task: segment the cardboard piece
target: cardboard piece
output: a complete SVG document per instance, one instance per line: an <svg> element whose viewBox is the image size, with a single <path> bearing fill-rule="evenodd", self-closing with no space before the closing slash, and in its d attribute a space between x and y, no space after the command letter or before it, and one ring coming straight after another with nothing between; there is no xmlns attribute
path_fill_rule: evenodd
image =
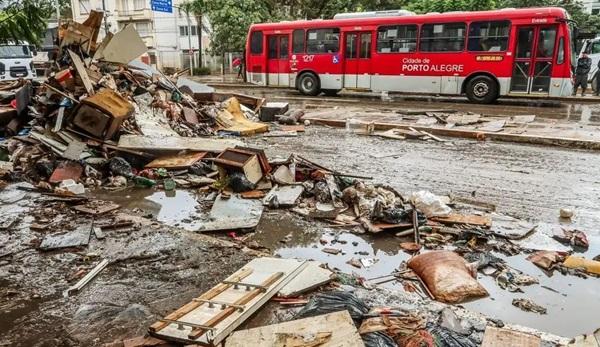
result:
<svg viewBox="0 0 600 347"><path fill-rule="evenodd" d="M525 333L502 328L498 328L491 326L487 326L483 338L482 347L505 347L509 346L530 347L537 347L541 346L541 341L540 337Z"/></svg>
<svg viewBox="0 0 600 347"><path fill-rule="evenodd" d="M341 311L333 313L276 324L245 330L237 331L227 338L225 347L242 347L251 346L255 347L290 346L349 347L363 347L364 344L356 328L348 311ZM296 344L289 337L296 337L306 344ZM317 342L313 341L317 338L322 338ZM323 338L328 335L330 338Z"/></svg>

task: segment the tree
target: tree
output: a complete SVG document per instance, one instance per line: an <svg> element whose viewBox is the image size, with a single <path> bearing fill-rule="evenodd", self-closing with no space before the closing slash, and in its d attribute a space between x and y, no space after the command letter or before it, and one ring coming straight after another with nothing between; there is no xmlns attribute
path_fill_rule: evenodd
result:
<svg viewBox="0 0 600 347"><path fill-rule="evenodd" d="M222 55L228 52L239 52L243 51L248 30L251 24L264 22L270 20L266 1L256 0L246 0L242 1L234 0L214 0L206 2L206 9L212 28L211 43L211 51L217 55Z"/></svg>
<svg viewBox="0 0 600 347"><path fill-rule="evenodd" d="M202 41L203 19L203 13L206 9L205 0L195 0L193 1L187 1L179 5L179 9L188 15L192 14L195 18L197 25L198 38L199 56L199 62L198 67L203 67L202 52Z"/></svg>
<svg viewBox="0 0 600 347"><path fill-rule="evenodd" d="M0 12L0 42L19 41L27 41L31 44L36 44L41 41L46 30L47 20L52 12L51 2L47 0L17 0L9 3L7 0L0 0L0 8L3 8Z"/></svg>

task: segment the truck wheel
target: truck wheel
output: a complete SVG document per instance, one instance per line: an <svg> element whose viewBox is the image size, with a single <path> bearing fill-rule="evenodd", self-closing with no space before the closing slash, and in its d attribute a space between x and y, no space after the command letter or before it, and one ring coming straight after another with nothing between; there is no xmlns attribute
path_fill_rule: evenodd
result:
<svg viewBox="0 0 600 347"><path fill-rule="evenodd" d="M492 102L497 99L498 95L498 87L496 83L493 79L488 76L479 76L470 80L467 85L466 90L466 94L469 100L473 102L487 104Z"/></svg>
<svg viewBox="0 0 600 347"><path fill-rule="evenodd" d="M300 76L298 83L298 89L302 94L306 95L315 96L319 94L320 90L319 80L318 80L317 76L312 73L305 73Z"/></svg>

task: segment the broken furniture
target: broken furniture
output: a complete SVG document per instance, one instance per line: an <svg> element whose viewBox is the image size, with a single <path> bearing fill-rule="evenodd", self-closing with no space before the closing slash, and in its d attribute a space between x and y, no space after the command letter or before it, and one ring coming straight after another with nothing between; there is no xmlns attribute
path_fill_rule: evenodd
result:
<svg viewBox="0 0 600 347"><path fill-rule="evenodd" d="M221 177L225 177L227 173L232 171L237 172L242 172L248 181L254 184L258 183L263 176L263 173L258 156L255 152L237 148L227 148L225 151L218 155L214 162L218 166Z"/></svg>
<svg viewBox="0 0 600 347"><path fill-rule="evenodd" d="M72 123L93 136L100 139L111 139L117 134L122 124L134 111L134 107L124 97L109 89L102 89L94 95L82 100L80 105L76 108Z"/></svg>
<svg viewBox="0 0 600 347"><path fill-rule="evenodd" d="M309 263L291 259L265 258L257 258L200 296L153 324L149 329L150 334L162 339L189 344L199 344L215 346L222 342L227 336L261 307L305 268Z"/></svg>

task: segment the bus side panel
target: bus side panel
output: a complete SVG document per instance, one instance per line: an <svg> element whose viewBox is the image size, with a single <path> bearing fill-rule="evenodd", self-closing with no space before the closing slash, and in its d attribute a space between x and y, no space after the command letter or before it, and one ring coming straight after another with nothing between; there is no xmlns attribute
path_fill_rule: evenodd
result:
<svg viewBox="0 0 600 347"><path fill-rule="evenodd" d="M342 69L341 56L340 52L336 53L308 54L292 54L292 66L296 65L297 77L304 72L313 72L319 77L321 89L342 89L342 80L343 74Z"/></svg>
<svg viewBox="0 0 600 347"><path fill-rule="evenodd" d="M263 32L263 36L262 40L263 48L262 53L258 54L252 54L250 45L251 45L250 39L252 31L250 29L246 42L246 50L245 65L247 77L247 81L256 84L265 86L267 82L266 67L267 60L266 59L267 54L266 49L266 36Z"/></svg>

